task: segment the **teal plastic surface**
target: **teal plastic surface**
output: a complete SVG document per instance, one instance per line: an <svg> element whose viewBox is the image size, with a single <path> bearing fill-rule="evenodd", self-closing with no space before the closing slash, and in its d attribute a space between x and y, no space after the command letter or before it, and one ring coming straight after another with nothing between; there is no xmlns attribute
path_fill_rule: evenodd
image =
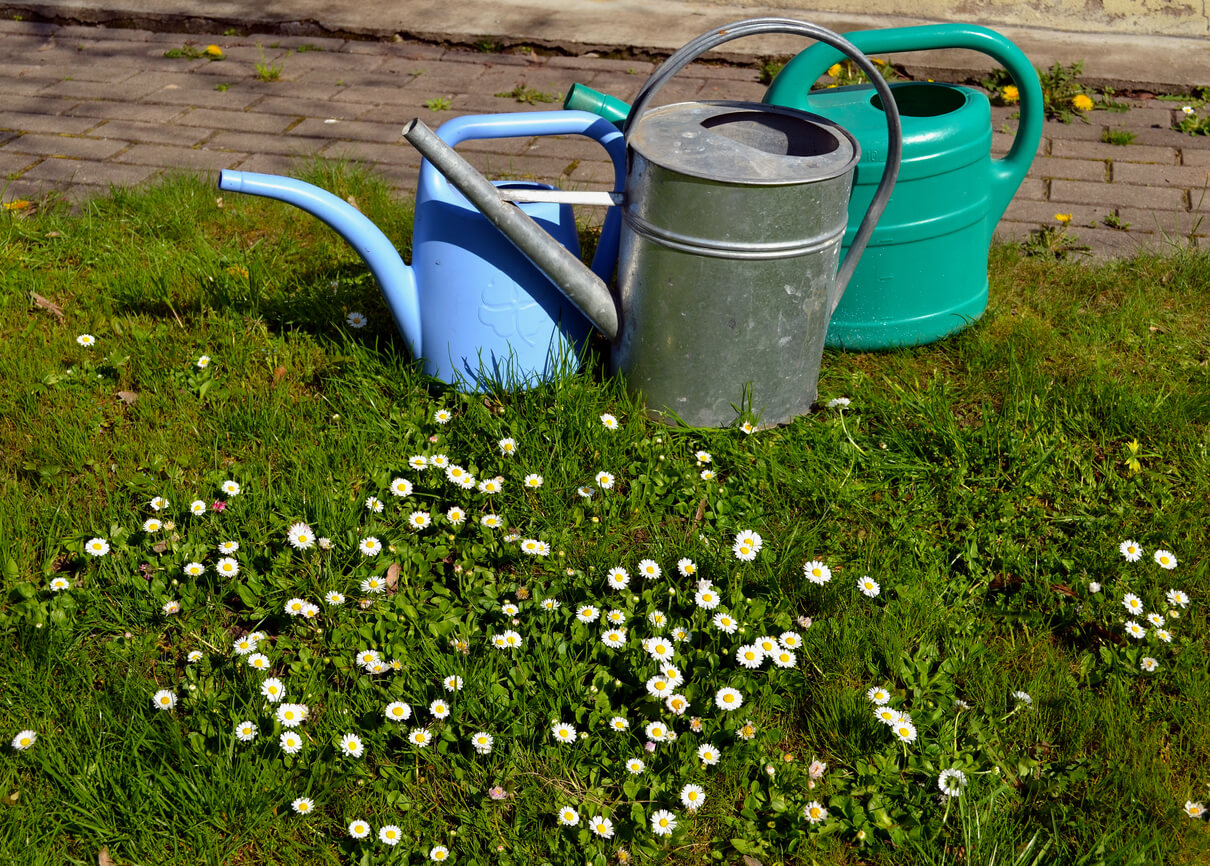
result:
<svg viewBox="0 0 1210 866"><path fill-rule="evenodd" d="M946 24L848 33L844 36L868 55L953 47L974 50L990 55L1008 71L1021 93L1020 124L1008 155L992 159L990 104L980 91L951 84L910 82L891 85L902 120L904 143L898 183L828 328L827 346L863 350L927 344L964 328L983 314L988 300L987 253L994 229L1028 170L1040 141L1043 121L1041 88L1035 71L1024 54L1000 34L979 26ZM885 116L875 90L869 85L809 90L843 54L820 43L796 56L773 81L763 101L817 113L847 128L861 143L862 157L856 171L845 247L850 242L881 175L887 149Z"/></svg>

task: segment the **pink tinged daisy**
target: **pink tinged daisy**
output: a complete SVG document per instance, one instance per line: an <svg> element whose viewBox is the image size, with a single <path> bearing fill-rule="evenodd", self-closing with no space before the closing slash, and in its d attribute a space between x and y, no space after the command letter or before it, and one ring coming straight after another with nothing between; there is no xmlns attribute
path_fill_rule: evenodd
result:
<svg viewBox="0 0 1210 866"><path fill-rule="evenodd" d="M384 825L379 830L378 837L381 842L389 846L395 846L400 842L403 836L401 829L395 825Z"/></svg>
<svg viewBox="0 0 1210 866"><path fill-rule="evenodd" d="M908 721L901 720L891 726L896 738L905 743L909 743L914 742L917 736L917 731L913 724Z"/></svg>
<svg viewBox="0 0 1210 866"><path fill-rule="evenodd" d="M1143 639L1146 635L1146 629L1144 628L1138 623L1132 620L1126 622L1125 627L1127 634L1136 639Z"/></svg>
<svg viewBox="0 0 1210 866"><path fill-rule="evenodd" d="M89 540L85 545L85 552L92 556L97 557L106 555L109 551L110 547L106 539L98 537Z"/></svg>
<svg viewBox="0 0 1210 866"><path fill-rule="evenodd" d="M363 556L376 556L382 551L382 545L378 538L372 536L361 539L358 545L359 550Z"/></svg>
<svg viewBox="0 0 1210 866"><path fill-rule="evenodd" d="M309 798L303 796L292 801L291 805L294 812L301 815L311 813L314 809L314 802Z"/></svg>
<svg viewBox="0 0 1210 866"><path fill-rule="evenodd" d="M364 745L360 737L353 733L347 733L341 736L339 747L342 753L347 757L360 758L363 756L365 749Z"/></svg>
<svg viewBox="0 0 1210 866"><path fill-rule="evenodd" d="M651 820L651 829L654 834L664 836L671 835L677 825L677 821L675 816L671 811L661 809L652 813Z"/></svg>
<svg viewBox="0 0 1210 866"><path fill-rule="evenodd" d="M1142 549L1134 540L1125 540L1119 546L1119 550L1122 556L1129 562L1134 562L1139 560L1142 555Z"/></svg>
<svg viewBox="0 0 1210 866"><path fill-rule="evenodd" d="M822 779L826 770L827 766L826 762L821 762L817 760L812 760L808 769L809 779L813 781L818 781Z"/></svg>
<svg viewBox="0 0 1210 866"><path fill-rule="evenodd" d="M816 824L820 823L828 818L828 811L817 801L812 801L804 806L803 813L804 818L811 824Z"/></svg>
<svg viewBox="0 0 1210 866"><path fill-rule="evenodd" d="M424 728L414 728L409 734L408 740L411 744L419 748L427 748L431 742L432 737L428 730Z"/></svg>
<svg viewBox="0 0 1210 866"><path fill-rule="evenodd" d="M173 615L179 613L181 609L180 601L173 600L169 600L162 605L162 610L165 615Z"/></svg>
<svg viewBox="0 0 1210 866"><path fill-rule="evenodd" d="M21 730L13 739L10 746L15 750L23 751L32 747L37 742L37 734L34 730Z"/></svg>
<svg viewBox="0 0 1210 866"><path fill-rule="evenodd" d="M562 722L556 722L552 727L552 737L557 743L564 744L570 744L576 742L576 730L572 725Z"/></svg>
<svg viewBox="0 0 1210 866"><path fill-rule="evenodd" d="M728 687L724 687L717 692L715 696L715 703L718 708L725 711L729 711L737 709L743 705L744 701L742 694L736 689Z"/></svg>
<svg viewBox="0 0 1210 866"><path fill-rule="evenodd" d="M371 833L371 828L369 824L363 820L355 819L348 826L348 832L351 838L358 840L366 838Z"/></svg>
<svg viewBox="0 0 1210 866"><path fill-rule="evenodd" d="M411 707L407 703L400 701L396 701L387 705L384 710L384 714L387 720L397 722L403 722L408 720L412 714Z"/></svg>
<svg viewBox="0 0 1210 866"><path fill-rule="evenodd" d="M172 710L175 706L177 702L177 696L171 691L166 689L162 689L155 692L152 698L153 706L161 710Z"/></svg>
<svg viewBox="0 0 1210 866"><path fill-rule="evenodd" d="M815 559L804 564L803 569L804 574L810 582L819 585L823 585L830 581L831 577L831 570L823 563Z"/></svg>
<svg viewBox="0 0 1210 866"><path fill-rule="evenodd" d="M699 746L697 750L697 756L704 766L709 766L716 765L720 759L720 752L713 744L706 743Z"/></svg>
<svg viewBox="0 0 1210 866"><path fill-rule="evenodd" d="M250 742L254 740L258 733L258 727L251 721L245 721L238 723L235 727L234 732L236 739L242 742Z"/></svg>
<svg viewBox="0 0 1210 866"><path fill-rule="evenodd" d="M1176 568L1178 564L1176 557L1169 551L1162 549L1157 549L1153 555L1156 563L1166 570L1171 570Z"/></svg>
<svg viewBox="0 0 1210 866"><path fill-rule="evenodd" d="M1145 672L1154 672L1159 668L1158 661L1152 657L1143 657L1140 661L1140 668Z"/></svg>
<svg viewBox="0 0 1210 866"><path fill-rule="evenodd" d="M682 787L680 794L680 799L685 808L691 811L695 811L703 805L706 799L704 791L701 787L695 784L687 784Z"/></svg>
<svg viewBox="0 0 1210 866"><path fill-rule="evenodd" d="M559 809L557 815L557 819L560 825L565 826L575 826L579 823L580 819L579 813L572 807L565 806Z"/></svg>
<svg viewBox="0 0 1210 866"><path fill-rule="evenodd" d="M614 834L614 828L611 820L603 816L598 815L589 819L589 826L593 833L601 838L611 838Z"/></svg>

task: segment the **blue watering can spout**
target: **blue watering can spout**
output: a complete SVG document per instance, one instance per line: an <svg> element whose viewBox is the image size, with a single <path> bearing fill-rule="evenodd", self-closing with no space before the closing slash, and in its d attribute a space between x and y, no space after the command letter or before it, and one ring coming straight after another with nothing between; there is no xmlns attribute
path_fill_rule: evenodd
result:
<svg viewBox="0 0 1210 866"><path fill-rule="evenodd" d="M398 326L405 338L413 357L420 358L423 354L418 287L413 269L403 262L394 245L379 228L353 206L319 187L293 178L258 173L222 170L218 186L222 190L262 196L291 204L322 220L354 248L366 263L382 290Z"/></svg>

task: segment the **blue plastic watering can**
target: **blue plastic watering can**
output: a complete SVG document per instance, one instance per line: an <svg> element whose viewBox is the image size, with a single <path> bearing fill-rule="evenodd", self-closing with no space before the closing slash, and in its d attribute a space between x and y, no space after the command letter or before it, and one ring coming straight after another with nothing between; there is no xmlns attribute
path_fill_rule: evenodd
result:
<svg viewBox="0 0 1210 866"><path fill-rule="evenodd" d="M352 245L370 268L414 357L422 360L424 373L475 392L495 387L530 387L550 378L567 360L577 358L592 329L589 319L558 290L550 279L485 219L426 159L421 165L416 199L411 267L405 264L391 241L355 207L317 186L287 177L227 170L220 174L219 189L263 196L290 203L321 219ZM450 147L469 140L577 134L596 139L610 153L619 190L625 179L625 147L622 132L599 116L578 110L463 116L446 122L435 132ZM571 204L540 201L517 204L566 249L579 256L578 235ZM616 267L620 227L618 207L609 207L591 269L608 284ZM527 191L552 191L554 187L530 182L498 181L494 185L524 200Z"/></svg>

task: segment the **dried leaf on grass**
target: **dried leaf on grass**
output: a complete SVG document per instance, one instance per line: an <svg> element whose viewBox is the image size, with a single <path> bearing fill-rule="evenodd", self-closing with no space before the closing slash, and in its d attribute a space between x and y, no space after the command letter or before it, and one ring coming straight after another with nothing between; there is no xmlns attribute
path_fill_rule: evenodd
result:
<svg viewBox="0 0 1210 866"><path fill-rule="evenodd" d="M45 310L51 313L59 319L64 320L64 311L59 305L35 292L29 292L36 308Z"/></svg>

